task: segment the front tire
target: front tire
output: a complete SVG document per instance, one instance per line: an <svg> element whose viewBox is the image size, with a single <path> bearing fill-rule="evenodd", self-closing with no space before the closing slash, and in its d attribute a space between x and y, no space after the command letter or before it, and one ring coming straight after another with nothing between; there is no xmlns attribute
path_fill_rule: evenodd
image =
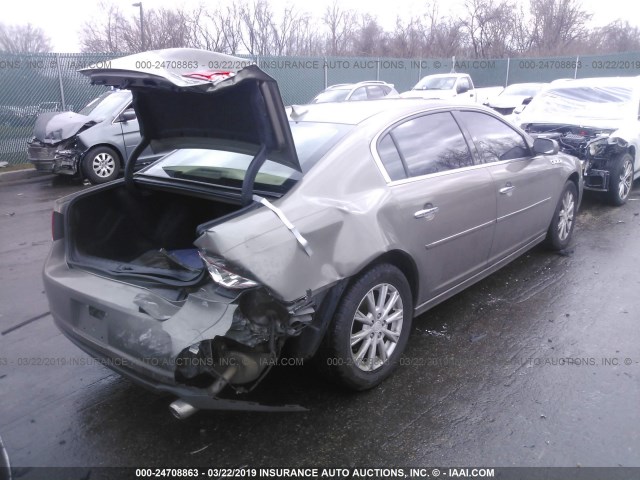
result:
<svg viewBox="0 0 640 480"><path fill-rule="evenodd" d="M557 205L550 225L547 232L546 243L551 250L558 251L565 249L571 241L575 224L575 218L577 206L577 189L575 185L572 181L567 181L563 189Z"/></svg>
<svg viewBox="0 0 640 480"><path fill-rule="evenodd" d="M379 264L364 273L346 290L339 304L325 338L325 347L322 370L341 385L353 390L364 390L376 386L392 373L396 366L408 340L412 322L413 310L411 291L406 278L398 268L389 264Z"/></svg>
<svg viewBox="0 0 640 480"><path fill-rule="evenodd" d="M618 206L625 204L631 191L633 185L634 173L633 156L629 153L625 153L615 160L615 165L611 172L610 182L608 194L611 204Z"/></svg>
<svg viewBox="0 0 640 480"><path fill-rule="evenodd" d="M103 146L98 146L89 150L82 161L82 169L85 176L91 184L102 184L114 180L118 177L120 170L120 163L119 156L115 150L109 147Z"/></svg>

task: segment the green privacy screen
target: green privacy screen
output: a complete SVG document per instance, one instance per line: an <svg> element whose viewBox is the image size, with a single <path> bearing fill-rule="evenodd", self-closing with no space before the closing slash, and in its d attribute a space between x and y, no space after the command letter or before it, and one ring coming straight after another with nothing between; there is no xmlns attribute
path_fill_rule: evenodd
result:
<svg viewBox="0 0 640 480"><path fill-rule="evenodd" d="M524 82L547 82L561 78L579 78L609 76L640 76L640 52L610 55L597 55L573 57L521 58L487 60L454 58L424 59L359 57L247 57L278 81L285 104L304 104L329 85L370 80L382 80L393 84L399 92L407 91L423 76L436 73L447 73L453 71L470 74L477 87L503 86ZM104 87L91 86L87 78L76 71L95 63L107 65L109 60L118 56L103 54L28 54L16 55L0 54L0 161L15 164L26 163L26 142L31 138L33 125L38 114L49 111L77 111L104 91Z"/></svg>

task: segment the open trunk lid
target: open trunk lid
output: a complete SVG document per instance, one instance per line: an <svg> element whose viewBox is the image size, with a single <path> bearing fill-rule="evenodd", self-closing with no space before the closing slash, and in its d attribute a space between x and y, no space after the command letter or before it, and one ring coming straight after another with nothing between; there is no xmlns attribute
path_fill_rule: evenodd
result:
<svg viewBox="0 0 640 480"><path fill-rule="evenodd" d="M256 156L260 160L268 154L270 160L301 171L284 107L276 81L248 60L198 49L176 48L145 52L116 59L80 70L91 78L92 84L105 85L131 90L142 137L141 147L134 152L129 163L134 164L138 154L148 145L155 151L190 148L229 149ZM132 169L127 169L126 176L133 175Z"/></svg>

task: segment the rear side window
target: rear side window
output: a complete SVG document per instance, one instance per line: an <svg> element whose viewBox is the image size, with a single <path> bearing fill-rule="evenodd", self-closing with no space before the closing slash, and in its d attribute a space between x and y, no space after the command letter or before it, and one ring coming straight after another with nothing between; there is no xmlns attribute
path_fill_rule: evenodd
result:
<svg viewBox="0 0 640 480"><path fill-rule="evenodd" d="M526 157L531 156L530 151L522 136L509 126L497 119L484 113L480 112L463 111L455 114L462 121L469 132L477 148L480 159L480 163L489 163Z"/></svg>
<svg viewBox="0 0 640 480"><path fill-rule="evenodd" d="M378 152L382 162L389 176L392 181L406 178L407 174L405 167L393 140L390 133L388 133L379 141L378 148Z"/></svg>
<svg viewBox="0 0 640 480"><path fill-rule="evenodd" d="M379 86L368 86L367 89L368 99L377 99L384 98L385 94L384 90Z"/></svg>
<svg viewBox="0 0 640 480"><path fill-rule="evenodd" d="M406 165L410 176L418 176L471 166L473 162L468 146L455 120L449 112L444 112L425 115L411 119L397 126L390 132L398 147L400 157Z"/></svg>

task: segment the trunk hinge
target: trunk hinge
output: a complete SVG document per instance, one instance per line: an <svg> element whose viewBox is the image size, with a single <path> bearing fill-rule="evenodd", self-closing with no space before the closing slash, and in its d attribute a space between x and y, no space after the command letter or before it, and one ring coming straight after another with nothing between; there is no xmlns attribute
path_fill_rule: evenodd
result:
<svg viewBox="0 0 640 480"><path fill-rule="evenodd" d="M134 149L131 154L131 155L127 161L125 161L124 178L125 184L128 189L132 190L134 189L133 174L135 170L135 165L138 158L144 149L148 147L151 141L143 137L138 145Z"/></svg>
<svg viewBox="0 0 640 480"><path fill-rule="evenodd" d="M242 183L242 192L241 196L242 206L246 206L250 204L252 200L255 179L260 169L263 165L267 158L268 151L266 145L261 145L260 149L256 154L250 163Z"/></svg>

